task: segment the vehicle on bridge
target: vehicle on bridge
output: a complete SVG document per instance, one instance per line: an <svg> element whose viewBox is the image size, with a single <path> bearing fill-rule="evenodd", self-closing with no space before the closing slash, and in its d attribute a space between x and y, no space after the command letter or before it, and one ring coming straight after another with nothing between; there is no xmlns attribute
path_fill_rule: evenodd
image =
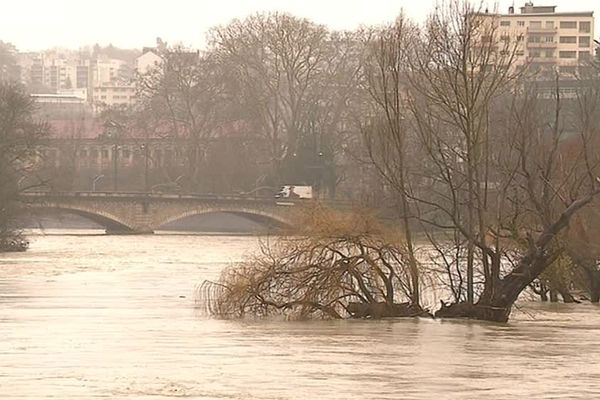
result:
<svg viewBox="0 0 600 400"><path fill-rule="evenodd" d="M313 195L312 186L304 186L288 185L284 185L286 186L281 186L280 190L275 194L275 198L280 199L312 199Z"/></svg>

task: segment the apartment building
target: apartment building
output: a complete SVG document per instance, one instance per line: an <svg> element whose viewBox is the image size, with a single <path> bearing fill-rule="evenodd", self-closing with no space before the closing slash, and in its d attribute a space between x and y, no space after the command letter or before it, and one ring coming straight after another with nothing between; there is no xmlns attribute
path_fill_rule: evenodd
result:
<svg viewBox="0 0 600 400"><path fill-rule="evenodd" d="M95 110L100 110L105 107L109 106L124 105L130 105L136 102L136 89L133 84L105 83L105 84L93 87L93 97L92 102Z"/></svg>
<svg viewBox="0 0 600 400"><path fill-rule="evenodd" d="M533 68L541 70L557 70L562 74L575 74L579 68L594 57L594 17L592 11L567 12L557 12L556 6L536 6L532 2L528 2L520 9L520 13L515 13L514 7L510 7L508 14L498 14L498 28L499 40L512 42L517 40L517 64L523 65L527 63Z"/></svg>

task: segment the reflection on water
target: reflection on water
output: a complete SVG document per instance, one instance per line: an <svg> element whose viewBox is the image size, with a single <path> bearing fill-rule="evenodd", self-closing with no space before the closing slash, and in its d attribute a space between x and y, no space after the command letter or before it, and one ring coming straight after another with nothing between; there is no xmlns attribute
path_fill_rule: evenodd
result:
<svg viewBox="0 0 600 400"><path fill-rule="evenodd" d="M95 399L189 398L200 399L358 399L441 398L596 398L600 396L600 308L589 305L528 305L507 325L454 321L420 320L356 321L223 321L200 318L194 310L194 291L204 278L215 278L226 263L240 259L256 246L256 238L193 235L115 236L47 235L32 238L31 252L0 255L0 399Z"/></svg>

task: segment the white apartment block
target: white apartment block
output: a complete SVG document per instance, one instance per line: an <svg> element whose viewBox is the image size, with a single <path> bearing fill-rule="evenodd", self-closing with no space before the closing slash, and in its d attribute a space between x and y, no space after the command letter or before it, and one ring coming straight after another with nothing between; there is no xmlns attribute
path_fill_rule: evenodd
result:
<svg viewBox="0 0 600 400"><path fill-rule="evenodd" d="M135 90L131 82L132 76L132 65L123 60L113 59L103 56L92 58L89 54L63 49L54 49L38 53L24 53L19 55L18 62L20 69L20 79L24 84L29 85L36 90L50 90L56 94L68 94L72 91L76 91L76 96L84 96L89 103L97 103L107 105L131 103Z"/></svg>
<svg viewBox="0 0 600 400"><path fill-rule="evenodd" d="M540 69L558 69L560 73L569 74L575 73L578 67L592 59L595 47L594 40L594 17L592 11L572 12L556 12L556 6L534 6L531 1L520 7L520 13L515 13L514 8L510 6L508 14L499 14L499 40L511 42L517 41L517 64L521 65L527 63L532 67Z"/></svg>
<svg viewBox="0 0 600 400"><path fill-rule="evenodd" d="M136 100L136 90L134 85L103 84L99 86L95 86L93 90L93 103L95 109L101 109L108 106L129 105L134 104Z"/></svg>
<svg viewBox="0 0 600 400"><path fill-rule="evenodd" d="M94 85L100 85L109 84L124 78L125 74L124 70L127 70L127 63L122 60L103 58L100 59L94 60L91 63L92 81Z"/></svg>
<svg viewBox="0 0 600 400"><path fill-rule="evenodd" d="M56 91L63 89L68 89L76 87L77 79L77 74L76 65L74 65L66 59L57 58L55 59L49 59L44 67L44 83L50 88Z"/></svg>

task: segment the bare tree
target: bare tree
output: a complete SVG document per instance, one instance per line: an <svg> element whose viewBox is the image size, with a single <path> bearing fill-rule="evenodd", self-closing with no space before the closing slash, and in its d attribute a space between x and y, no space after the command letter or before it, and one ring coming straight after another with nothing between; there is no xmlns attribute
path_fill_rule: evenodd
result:
<svg viewBox="0 0 600 400"><path fill-rule="evenodd" d="M143 108L155 121L153 131L165 137L184 140L186 144L186 167L185 186L190 190L201 189L200 174L205 162L205 155L218 123L222 104L224 86L214 59L210 54L193 51L181 47L165 48L160 51L162 62L144 75L138 77L138 86Z"/></svg>
<svg viewBox="0 0 600 400"><path fill-rule="evenodd" d="M369 119L364 127L367 149L373 164L387 185L393 190L404 236L412 280L411 302L415 305L420 305L419 276L419 269L413 236L414 224L413 214L415 210L410 206L412 186L409 180L415 176L411 168L410 155L414 155L414 135L410 135L407 123L408 111L406 107L407 76L412 44L418 36L417 28L401 14L393 25L368 33L365 38L367 49L363 62L363 76L365 88L372 98L372 108L368 111Z"/></svg>
<svg viewBox="0 0 600 400"><path fill-rule="evenodd" d="M404 243L400 235L382 227L374 218L363 211L355 213L338 213L320 208L303 210L299 226L305 227L301 235L283 236L264 242L260 252L246 261L232 266L224 270L218 282L205 282L200 289L200 299L208 312L219 317L238 318L245 316L264 316L281 314L293 318L305 318L313 316L332 318L353 317L357 318L428 315L421 308L409 302L397 303L402 299L409 299L412 292L410 274L406 264Z"/></svg>
<svg viewBox="0 0 600 400"><path fill-rule="evenodd" d="M35 178L36 161L37 157L35 146L38 142L48 131L46 124L35 121L33 117L34 106L33 101L21 87L15 84L0 84L0 251L14 248L9 244L21 235L16 220L22 210L22 206L19 201L19 195L22 190L39 185L41 182ZM34 176L28 183L22 184L23 179L28 176Z"/></svg>
<svg viewBox="0 0 600 400"><path fill-rule="evenodd" d="M333 156L327 150L334 150L333 135L328 135L337 124L343 111L343 104L349 96L348 88L352 87L352 60L348 64L352 41L346 36L339 34L332 37L323 26L285 14L256 14L242 21L236 20L226 26L213 29L211 36L212 48L223 69L228 75L235 107L248 118L265 139L267 158L266 162L270 164L272 178L279 181L294 175L304 153L309 153L307 162L313 163L322 162L317 156Z"/></svg>
<svg viewBox="0 0 600 400"><path fill-rule="evenodd" d="M380 68L378 84L370 83L370 87L378 90L383 117L378 131L388 145L379 147L393 155L379 169L382 176L405 198L409 215L417 217L422 225L424 234L436 255L430 259L447 273L454 301L450 306L444 304L436 315L449 317L458 316L500 321L507 321L513 303L525 288L564 252L557 237L563 233L573 215L592 200L598 192L598 184L580 156L565 161L563 139L565 130L560 91L546 99L515 65L517 41L502 41L498 36L498 19L495 14L481 13L465 2L451 1L438 7L421 33L405 68L406 102L410 117L402 123L403 96L381 90L383 82L396 92L402 85L399 78L394 79L394 61ZM402 163L412 136L418 139L418 145L411 149L416 165L412 168ZM398 46L382 47L380 53L389 60L397 59ZM386 42L397 41L397 33ZM389 168L390 160L395 160L394 169ZM578 146L577 151L582 152L586 146Z"/></svg>

